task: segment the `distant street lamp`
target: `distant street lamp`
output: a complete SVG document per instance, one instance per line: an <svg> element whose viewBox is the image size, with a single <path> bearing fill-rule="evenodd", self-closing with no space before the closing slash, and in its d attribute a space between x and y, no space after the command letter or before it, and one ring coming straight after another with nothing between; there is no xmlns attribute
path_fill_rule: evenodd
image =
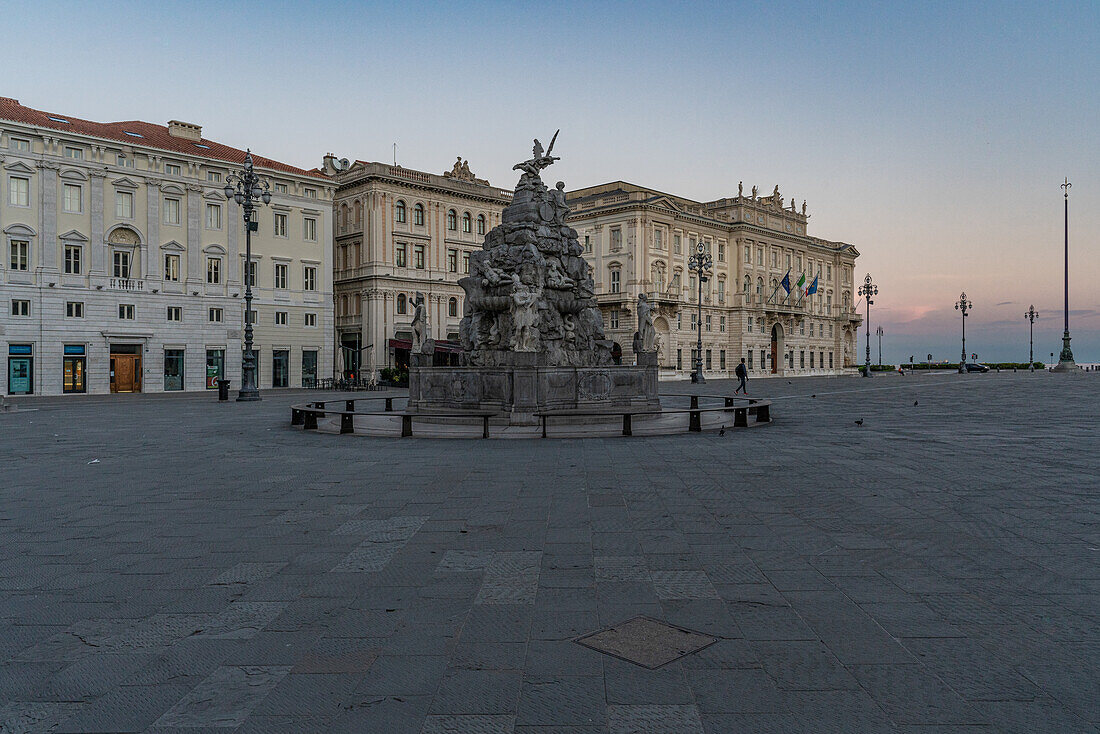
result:
<svg viewBox="0 0 1100 734"><path fill-rule="evenodd" d="M1034 372L1033 343L1033 325L1039 314L1035 310L1033 304L1025 314L1025 318L1029 320L1030 324L1029 349L1029 367L1030 371Z"/></svg>
<svg viewBox="0 0 1100 734"><path fill-rule="evenodd" d="M859 287L858 294L866 298L867 312L866 335L866 359L864 377L871 377L870 360L870 333L869 329L870 315L870 307L873 303L872 296L877 295L878 291L877 285L873 284L871 274L867 274L865 278L864 285Z"/></svg>
<svg viewBox="0 0 1100 734"><path fill-rule="evenodd" d="M973 305L972 301L968 301L965 292L960 295L960 299L955 305L956 310L961 311L963 319L962 322L962 346L961 359L958 370L960 374L965 373L966 369L965 365L967 359L965 347L965 321L967 316L968 310L972 309Z"/></svg>
<svg viewBox="0 0 1100 734"><path fill-rule="evenodd" d="M882 327L878 326L876 330L876 334L878 338L878 363L881 368L882 362L882 354L881 350L882 342L882 336L884 335L884 331Z"/></svg>
<svg viewBox="0 0 1100 734"><path fill-rule="evenodd" d="M703 242L699 241L695 253L690 256L688 262L689 270L696 272L698 277L697 328L698 332L695 368L691 378L692 383L705 384L703 372L702 345L702 324L703 320L702 307L702 284L707 281L709 272L712 266L712 256L707 252Z"/></svg>
<svg viewBox="0 0 1100 734"><path fill-rule="evenodd" d="M227 199L232 199L242 207L246 234L245 291L245 342L242 360L242 376L237 401L261 401L257 386L256 369L256 358L253 350L252 301L251 232L258 231L258 223L252 219L257 200L261 200L265 204L269 204L272 198L269 183L258 176L254 171L252 156L249 149L246 155L243 171L227 175L223 193Z"/></svg>
<svg viewBox="0 0 1100 734"><path fill-rule="evenodd" d="M1058 363L1054 371L1061 372L1076 371L1076 367L1070 344L1069 317L1068 282L1069 271L1068 262L1068 193L1072 185L1067 178L1061 186L1064 190L1065 210L1065 232L1064 309L1064 324L1063 347L1060 354Z"/></svg>

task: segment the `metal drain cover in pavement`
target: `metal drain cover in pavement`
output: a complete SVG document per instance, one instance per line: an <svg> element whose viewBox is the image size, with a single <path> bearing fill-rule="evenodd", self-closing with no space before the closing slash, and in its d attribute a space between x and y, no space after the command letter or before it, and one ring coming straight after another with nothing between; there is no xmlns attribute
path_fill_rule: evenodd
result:
<svg viewBox="0 0 1100 734"><path fill-rule="evenodd" d="M655 669L682 657L699 651L716 642L718 638L674 626L642 615L622 623L577 639L576 643L650 669Z"/></svg>

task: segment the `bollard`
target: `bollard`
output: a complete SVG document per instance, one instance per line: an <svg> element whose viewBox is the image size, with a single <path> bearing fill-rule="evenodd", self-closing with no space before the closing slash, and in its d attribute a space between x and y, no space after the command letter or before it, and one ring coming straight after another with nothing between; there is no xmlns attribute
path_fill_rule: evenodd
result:
<svg viewBox="0 0 1100 734"><path fill-rule="evenodd" d="M623 417L622 436L632 436L631 414L627 413L623 413Z"/></svg>
<svg viewBox="0 0 1100 734"><path fill-rule="evenodd" d="M344 412L341 415L341 422L340 433L345 434L354 433L354 413Z"/></svg>
<svg viewBox="0 0 1100 734"><path fill-rule="evenodd" d="M689 432L701 432L701 414L696 410L698 407L698 397L694 395L690 397L690 407L692 411L689 418Z"/></svg>
<svg viewBox="0 0 1100 734"><path fill-rule="evenodd" d="M230 380L226 379L217 379L218 397L219 402L229 401L229 392Z"/></svg>

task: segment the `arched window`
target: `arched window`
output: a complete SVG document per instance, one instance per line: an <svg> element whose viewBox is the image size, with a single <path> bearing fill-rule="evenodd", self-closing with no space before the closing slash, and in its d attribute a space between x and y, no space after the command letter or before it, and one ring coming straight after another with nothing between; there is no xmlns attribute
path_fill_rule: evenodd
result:
<svg viewBox="0 0 1100 734"><path fill-rule="evenodd" d="M405 294L402 293L397 295L396 304L396 310L398 314L406 314L407 310L407 299Z"/></svg>
<svg viewBox="0 0 1100 734"><path fill-rule="evenodd" d="M414 224L417 226L424 226L425 221L424 214L425 213L423 205L418 203L414 208Z"/></svg>
<svg viewBox="0 0 1100 734"><path fill-rule="evenodd" d="M360 200L356 200L354 204L354 220L356 225L360 225L362 220L362 203Z"/></svg>
<svg viewBox="0 0 1100 734"><path fill-rule="evenodd" d="M472 218L469 212L465 212L463 216L462 221L462 231L465 233L472 233Z"/></svg>
<svg viewBox="0 0 1100 734"><path fill-rule="evenodd" d="M348 304L347 295L340 297L340 315L347 315L348 311Z"/></svg>
<svg viewBox="0 0 1100 734"><path fill-rule="evenodd" d="M665 267L663 263L659 262L654 264L652 271L652 279L655 290L659 293L663 293L665 289Z"/></svg>
<svg viewBox="0 0 1100 734"><path fill-rule="evenodd" d="M773 291L773 292L778 289L778 282L774 277L773 279L772 277L770 286Z"/></svg>
<svg viewBox="0 0 1100 734"><path fill-rule="evenodd" d="M744 292L747 296L751 291L751 280L750 276L746 275L744 279Z"/></svg>
<svg viewBox="0 0 1100 734"><path fill-rule="evenodd" d="M609 293L617 293L621 292L621 272L618 265L610 266L609 273L610 286L609 289Z"/></svg>
<svg viewBox="0 0 1100 734"><path fill-rule="evenodd" d="M756 293L758 296L763 295L763 282L762 278L758 277L756 287Z"/></svg>
<svg viewBox="0 0 1100 734"><path fill-rule="evenodd" d="M398 199L395 209L395 218L397 223L406 223L407 217L406 205L404 201Z"/></svg>
<svg viewBox="0 0 1100 734"><path fill-rule="evenodd" d="M361 294L357 293L353 297L353 313L358 314L361 312Z"/></svg>
<svg viewBox="0 0 1100 734"><path fill-rule="evenodd" d="M725 295L726 285L724 276L717 279L717 299L719 304L724 304L725 300Z"/></svg>
<svg viewBox="0 0 1100 734"><path fill-rule="evenodd" d="M347 227L349 220L349 208L346 204L342 204L340 211L340 221L341 227Z"/></svg>
<svg viewBox="0 0 1100 734"><path fill-rule="evenodd" d="M451 297L448 302L448 315L451 317L457 317L458 313L458 303L457 298Z"/></svg>
<svg viewBox="0 0 1100 734"><path fill-rule="evenodd" d="M482 235L486 234L486 219L484 215L479 215L477 219L477 234Z"/></svg>
<svg viewBox="0 0 1100 734"><path fill-rule="evenodd" d="M457 215L456 211L452 209L448 211L447 216L447 229L451 231L457 231Z"/></svg>

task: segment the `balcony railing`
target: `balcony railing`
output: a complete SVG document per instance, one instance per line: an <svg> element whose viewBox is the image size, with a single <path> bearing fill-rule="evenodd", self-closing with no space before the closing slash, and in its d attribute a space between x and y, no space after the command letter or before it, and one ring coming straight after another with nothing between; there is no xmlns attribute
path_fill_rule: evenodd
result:
<svg viewBox="0 0 1100 734"><path fill-rule="evenodd" d="M136 292L144 290L144 280L128 278L113 278L109 279L109 288L113 290Z"/></svg>

